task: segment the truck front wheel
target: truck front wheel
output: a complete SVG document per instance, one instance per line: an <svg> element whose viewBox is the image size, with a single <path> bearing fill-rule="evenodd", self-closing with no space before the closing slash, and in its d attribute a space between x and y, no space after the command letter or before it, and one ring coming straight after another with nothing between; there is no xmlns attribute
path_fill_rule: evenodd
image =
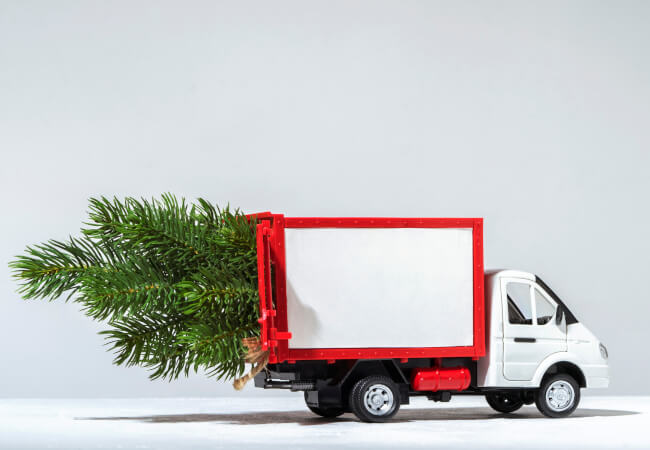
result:
<svg viewBox="0 0 650 450"><path fill-rule="evenodd" d="M309 410L318 415L325 418L333 418L337 417L341 415L345 412L342 408L334 407L318 407L312 406L307 403L307 391L304 395L306 404Z"/></svg>
<svg viewBox="0 0 650 450"><path fill-rule="evenodd" d="M386 422L398 412L400 405L400 395L398 387L390 378L383 376L368 376L358 381L354 386L350 394L349 403L351 409L358 419L365 422Z"/></svg>
<svg viewBox="0 0 650 450"><path fill-rule="evenodd" d="M514 393L496 392L486 393L485 398L490 407L500 413L512 413L518 410L523 406L524 402L518 392Z"/></svg>
<svg viewBox="0 0 650 450"><path fill-rule="evenodd" d="M539 411L544 415L548 417L555 418L565 417L571 414L578 406L580 399L580 389L578 384L573 377L567 374L561 373L547 378L542 381L541 385L536 397L536 405Z"/></svg>

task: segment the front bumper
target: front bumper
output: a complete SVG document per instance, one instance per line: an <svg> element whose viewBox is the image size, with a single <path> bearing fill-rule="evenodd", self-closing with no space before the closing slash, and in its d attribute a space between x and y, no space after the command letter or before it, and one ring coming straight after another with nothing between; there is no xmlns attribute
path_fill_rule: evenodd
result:
<svg viewBox="0 0 650 450"><path fill-rule="evenodd" d="M586 380L587 388L608 388L610 379L609 374L609 366L606 364L602 364L600 365L591 365L583 366L584 373Z"/></svg>

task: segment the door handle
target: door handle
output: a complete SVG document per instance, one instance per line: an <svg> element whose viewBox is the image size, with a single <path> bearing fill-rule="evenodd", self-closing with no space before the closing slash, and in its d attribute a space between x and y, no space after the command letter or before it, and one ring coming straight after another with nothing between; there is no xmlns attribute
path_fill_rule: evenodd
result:
<svg viewBox="0 0 650 450"><path fill-rule="evenodd" d="M514 337L514 342L529 343L535 343L536 341L536 339L535 338L517 337L515 339Z"/></svg>

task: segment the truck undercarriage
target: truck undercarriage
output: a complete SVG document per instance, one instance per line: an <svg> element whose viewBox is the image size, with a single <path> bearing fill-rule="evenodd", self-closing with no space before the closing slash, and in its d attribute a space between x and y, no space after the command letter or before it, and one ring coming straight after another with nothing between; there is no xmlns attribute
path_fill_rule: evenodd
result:
<svg viewBox="0 0 650 450"><path fill-rule="evenodd" d="M411 396L424 396L435 402L449 402L454 395L476 395L485 396L488 404L498 413L511 413L526 405L536 403L541 388L530 388L478 387L476 381L476 362L470 358L417 358L406 360L383 359L379 360L300 361L292 363L271 364L255 377L255 387L267 389L285 389L296 392L303 391L306 406L314 413L323 417L333 418L350 411L361 420L369 422L385 422L394 416L402 405L407 405ZM547 375L547 379L561 378L558 386L566 385L572 396L579 395L579 388L584 386L584 376L569 367L558 366L551 369ZM570 414L573 409L568 409L560 413L546 410L542 407L540 411L549 417L560 417ZM560 403L566 396L563 390L558 396ZM422 383L422 373L426 378Z"/></svg>

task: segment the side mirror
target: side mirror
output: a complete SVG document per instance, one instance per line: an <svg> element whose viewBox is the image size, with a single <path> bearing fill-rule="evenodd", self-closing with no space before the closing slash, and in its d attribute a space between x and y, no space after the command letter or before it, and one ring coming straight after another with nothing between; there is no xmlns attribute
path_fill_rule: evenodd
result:
<svg viewBox="0 0 650 450"><path fill-rule="evenodd" d="M556 316L556 325L561 325L563 319L564 313L562 306L558 306L558 308Z"/></svg>

